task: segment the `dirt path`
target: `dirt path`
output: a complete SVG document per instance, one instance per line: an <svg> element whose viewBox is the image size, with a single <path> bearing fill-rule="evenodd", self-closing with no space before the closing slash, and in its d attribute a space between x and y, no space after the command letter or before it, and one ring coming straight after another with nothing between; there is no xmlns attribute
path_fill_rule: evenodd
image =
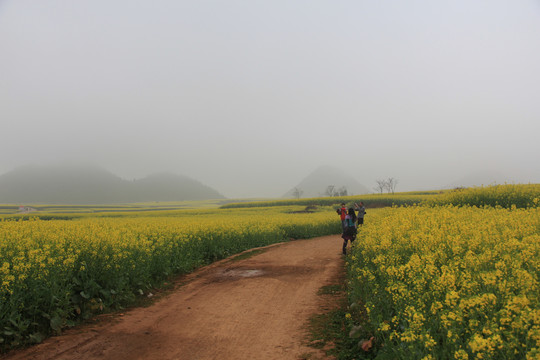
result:
<svg viewBox="0 0 540 360"><path fill-rule="evenodd" d="M306 326L311 315L319 313L322 299L317 293L320 288L331 283L339 276L343 263L340 253L340 236L329 236L306 240L300 240L269 247L264 252L244 260L222 261L200 270L188 277L188 282L149 307L137 308L123 314L113 315L112 319L70 330L61 336L52 338L27 350L11 353L1 358L30 360L61 359L79 360L92 359L184 359L188 360L217 359L300 359L309 354L309 359L324 359L323 352L307 346Z"/></svg>

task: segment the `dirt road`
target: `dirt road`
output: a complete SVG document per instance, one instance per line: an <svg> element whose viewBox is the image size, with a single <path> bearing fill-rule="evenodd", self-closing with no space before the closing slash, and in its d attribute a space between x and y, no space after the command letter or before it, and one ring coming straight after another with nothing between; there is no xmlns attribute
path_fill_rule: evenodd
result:
<svg viewBox="0 0 540 360"><path fill-rule="evenodd" d="M187 283L145 308L137 308L123 314L117 314L106 320L67 331L64 335L52 338L32 348L8 354L1 359L17 360L72 359L76 360L97 359L183 359L187 360L218 359L222 360L263 359L325 359L323 352L307 346L308 339L306 329L309 318L320 311L322 297L317 294L320 288L331 283L339 276L343 263L340 253L341 240L338 235L306 240L299 240L269 247L263 252L243 260L225 260L202 269L184 279Z"/></svg>

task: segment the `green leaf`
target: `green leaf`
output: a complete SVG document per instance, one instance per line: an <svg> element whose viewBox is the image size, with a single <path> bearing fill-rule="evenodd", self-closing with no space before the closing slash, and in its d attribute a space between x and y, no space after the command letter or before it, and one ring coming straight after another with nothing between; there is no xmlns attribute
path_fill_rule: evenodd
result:
<svg viewBox="0 0 540 360"><path fill-rule="evenodd" d="M75 304L80 304L82 301L82 299L80 295L76 294L75 294L71 296L71 302Z"/></svg>
<svg viewBox="0 0 540 360"><path fill-rule="evenodd" d="M60 334L62 325L63 322L61 317L57 315L54 315L50 320L50 327L55 331Z"/></svg>
<svg viewBox="0 0 540 360"><path fill-rule="evenodd" d="M41 343L45 338L45 336L41 333L38 332L38 333L31 334L29 337L30 341L32 341L34 343Z"/></svg>
<svg viewBox="0 0 540 360"><path fill-rule="evenodd" d="M353 326L350 331L349 333L349 337L352 338L359 338L361 336L360 332L362 328L363 327L359 325L357 326Z"/></svg>
<svg viewBox="0 0 540 360"><path fill-rule="evenodd" d="M83 291L81 291L80 294L82 298L86 299L90 299L90 296Z"/></svg>
<svg viewBox="0 0 540 360"><path fill-rule="evenodd" d="M71 327L73 327L77 325L77 322L76 322L72 320L67 320L66 322L66 326Z"/></svg>

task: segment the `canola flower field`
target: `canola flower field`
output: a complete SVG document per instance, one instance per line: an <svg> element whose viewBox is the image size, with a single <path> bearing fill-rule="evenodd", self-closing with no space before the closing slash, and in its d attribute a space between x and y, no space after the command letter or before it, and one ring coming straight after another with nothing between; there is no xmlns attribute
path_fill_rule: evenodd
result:
<svg viewBox="0 0 540 360"><path fill-rule="evenodd" d="M340 226L333 211L305 213L294 207L286 208L225 210L221 209L162 212L150 216L127 214L118 214L107 217L85 217L68 220L38 220L18 221L10 219L0 221L0 349L5 350L24 344L39 342L49 335L61 333L62 329L103 311L129 305L137 296L144 295L172 275L186 273L198 267L248 249L297 238L306 238L339 233Z"/></svg>
<svg viewBox="0 0 540 360"><path fill-rule="evenodd" d="M59 209L19 216L5 215L0 218L0 352L21 345L40 342L45 338L96 314L129 305L174 275L186 273L206 264L252 248L288 240L340 233L342 229L333 207L342 202L348 205L364 200L368 208L366 220L346 260L350 306L344 320L347 325L346 336L355 346L339 359L540 359L540 184L502 185L435 192L262 202L193 210L168 210L169 204L153 211L135 211L124 207L99 209L99 213L74 208L65 214ZM372 209L385 204L395 206L379 209Z"/></svg>
<svg viewBox="0 0 540 360"><path fill-rule="evenodd" d="M436 196L426 198L423 204L432 205L445 205L452 204L457 206L461 206L465 205L482 207L487 206L509 208L515 207L520 208L534 207L539 205L540 197L540 184L507 184L503 185L492 185L485 187L475 187L464 189L456 189L452 191L446 191Z"/></svg>
<svg viewBox="0 0 540 360"><path fill-rule="evenodd" d="M379 359L540 359L540 207L524 208L478 207L446 205L431 207L417 206L374 210L359 233L347 262L349 281L350 311L346 316L352 330L350 335L360 340L360 344L371 336L375 337L373 354Z"/></svg>

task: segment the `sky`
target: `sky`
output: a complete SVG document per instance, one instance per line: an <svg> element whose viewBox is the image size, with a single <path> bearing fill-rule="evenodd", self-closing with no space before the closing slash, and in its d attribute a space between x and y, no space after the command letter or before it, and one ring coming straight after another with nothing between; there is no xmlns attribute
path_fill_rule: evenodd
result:
<svg viewBox="0 0 540 360"><path fill-rule="evenodd" d="M190 176L230 197L280 197L322 164L342 169L370 189L377 179L398 178L397 191L439 189L477 172L495 173L508 182L540 182L540 0L463 0L445 1L419 0L268 1L254 0L141 1L131 0L0 0L0 175L24 165L76 162L97 164L128 180L158 172L172 172Z"/></svg>

